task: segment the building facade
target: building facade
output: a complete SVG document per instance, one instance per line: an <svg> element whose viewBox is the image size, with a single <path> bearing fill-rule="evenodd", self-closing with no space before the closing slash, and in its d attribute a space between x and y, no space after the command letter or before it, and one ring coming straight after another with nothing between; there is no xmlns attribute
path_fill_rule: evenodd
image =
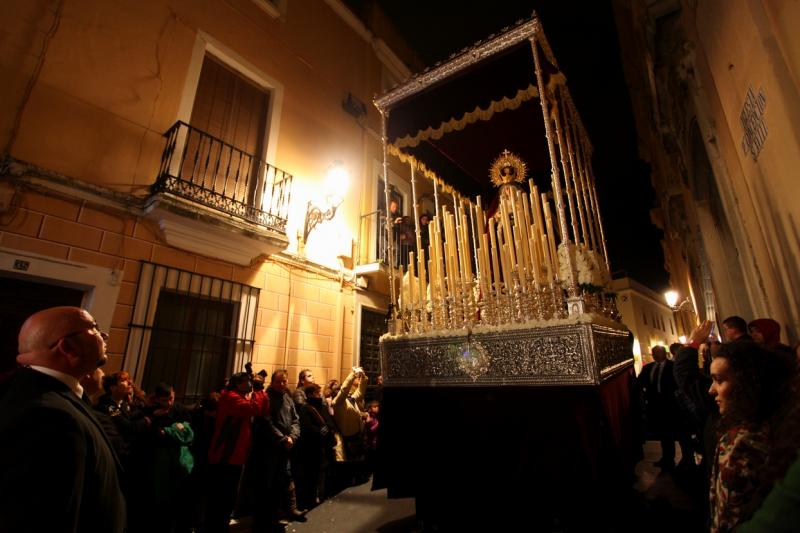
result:
<svg viewBox="0 0 800 533"><path fill-rule="evenodd" d="M378 115L370 100L419 66L378 10L356 15L340 0L234 0L230 2L165 0L138 1L6 1L0 9L7 23L0 41L0 146L0 281L6 302L3 306L3 354L16 354L15 329L30 312L54 305L83 305L108 333L109 370L126 369L146 388L161 380L174 383L178 397L195 398L219 386L223 378L251 361L255 370L312 368L319 382L340 377L354 364L364 364L373 375L377 372L376 340L383 330L388 299L378 284L357 279L354 263L377 262L377 229L363 234L363 215L377 211L382 157ZM326 180L331 169L348 171L347 182ZM392 171L392 180L405 184L402 167ZM356 258L358 246L372 251Z"/></svg>
<svg viewBox="0 0 800 533"><path fill-rule="evenodd" d="M652 361L651 354L653 346L660 345L669 349L670 344L684 341L694 325L694 313L689 309L674 310L667 305L662 295L631 278L627 277L612 280L611 287L616 296L617 307L621 315L622 321L634 336L633 354L637 374L645 363Z"/></svg>
<svg viewBox="0 0 800 533"><path fill-rule="evenodd" d="M797 202L796 179L800 169L800 41L792 29L800 17L800 4L787 0L748 1L744 0L616 0L615 9L625 73L629 85L639 136L639 155L651 165L658 206L652 211L653 222L664 230L665 262L674 288L684 297L690 297L701 318L719 321L733 314L749 320L770 316L782 324L784 342L797 342L800 329L797 295L800 291L800 207Z"/></svg>

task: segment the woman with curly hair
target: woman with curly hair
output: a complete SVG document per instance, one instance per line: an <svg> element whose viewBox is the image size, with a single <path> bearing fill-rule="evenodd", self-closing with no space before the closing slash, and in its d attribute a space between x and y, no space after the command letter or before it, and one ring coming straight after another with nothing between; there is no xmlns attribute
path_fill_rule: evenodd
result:
<svg viewBox="0 0 800 533"><path fill-rule="evenodd" d="M770 456L770 425L768 421L776 412L783 388L790 375L785 363L779 355L751 342L737 342L722 345L712 361L710 369L712 382L709 392L719 407L720 417L719 437L712 469L710 493L710 531L715 532L731 531L741 522L747 520L759 506L770 486L761 476Z"/></svg>

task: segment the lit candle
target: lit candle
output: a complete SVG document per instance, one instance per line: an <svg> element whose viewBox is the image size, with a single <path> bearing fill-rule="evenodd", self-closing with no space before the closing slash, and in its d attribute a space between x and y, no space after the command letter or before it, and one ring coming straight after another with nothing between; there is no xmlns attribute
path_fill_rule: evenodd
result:
<svg viewBox="0 0 800 533"><path fill-rule="evenodd" d="M512 210L514 217L514 240L517 256L519 262L520 276L524 280L526 272L530 271L530 266L527 251L527 240L525 230L524 218L522 214L521 204L518 200L519 192L514 189L512 197Z"/></svg>
<svg viewBox="0 0 800 533"><path fill-rule="evenodd" d="M506 294L510 294L512 283L511 271L509 266L510 260L509 253L510 247L507 243L500 246L500 254L501 264L503 271L503 284L506 290Z"/></svg>
<svg viewBox="0 0 800 533"><path fill-rule="evenodd" d="M427 264L428 280L428 284L427 299L430 300L431 304L436 301L436 293L435 280L437 279L435 275L435 265L432 259L429 259Z"/></svg>
<svg viewBox="0 0 800 533"><path fill-rule="evenodd" d="M441 233L441 229L437 220L437 225L435 229L436 246L437 254L436 260L437 264L437 272L439 283L439 291L438 296L441 298L445 298L447 294L445 280L445 273Z"/></svg>
<svg viewBox="0 0 800 533"><path fill-rule="evenodd" d="M536 245L539 258L545 258L544 248L543 250L541 237L544 233L545 230L542 218L542 210L539 197L538 188L533 184L533 180L529 179L531 207L534 214L534 222L536 226Z"/></svg>
<svg viewBox="0 0 800 533"><path fill-rule="evenodd" d="M401 264L400 268L400 273L401 287L400 294L398 300L398 308L403 309L408 303L408 285L407 280L404 274L404 268Z"/></svg>
<svg viewBox="0 0 800 533"><path fill-rule="evenodd" d="M538 255L538 236L532 223L534 218L531 212L531 207L529 203L527 195L522 194L523 208L525 214L526 236L528 243L528 251L532 269L532 275L537 286L541 275L540 269L541 267Z"/></svg>
<svg viewBox="0 0 800 533"><path fill-rule="evenodd" d="M503 225L504 244L511 243L512 238L510 218L508 212L507 201L501 193L500 208L501 206L501 214ZM513 246L509 246L509 254L510 268L515 270L516 259L514 255Z"/></svg>
<svg viewBox="0 0 800 533"><path fill-rule="evenodd" d="M414 271L415 273L415 255L412 250L409 254L408 276L409 288L409 294L410 306L413 310L415 308L417 299L416 296L416 285Z"/></svg>
<svg viewBox="0 0 800 533"><path fill-rule="evenodd" d="M541 268L541 259L538 254L539 252L539 247L537 241L538 240L533 224L529 228L531 236L529 242L530 251L533 268L533 273L534 281L538 287L542 277Z"/></svg>
<svg viewBox="0 0 800 533"><path fill-rule="evenodd" d="M461 217L461 229L462 237L460 241L463 247L462 260L463 281L466 283L470 283L473 277L472 268L472 260L470 256L470 240L468 228L468 219L462 210Z"/></svg>
<svg viewBox="0 0 800 533"><path fill-rule="evenodd" d="M491 247L491 251L492 267L494 279L495 289L499 291L500 287L500 270L498 256L498 245L496 236L495 219L493 217L489 219L489 235Z"/></svg>
<svg viewBox="0 0 800 533"><path fill-rule="evenodd" d="M418 271L419 297L420 308L424 309L426 304L427 296L426 284L427 280L425 256L424 252L420 251L418 258Z"/></svg>
<svg viewBox="0 0 800 533"><path fill-rule="evenodd" d="M545 264L547 273L547 281L548 283L553 280L553 276L552 263L550 259L549 249L547 237L546 233L542 233L540 237L541 242L541 246L543 254L543 260Z"/></svg>
<svg viewBox="0 0 800 533"><path fill-rule="evenodd" d="M555 245L554 232L552 222L552 218L549 204L543 196L543 203L545 207L545 223L547 230L547 241L550 258L554 275L558 276L559 272L558 270L559 262Z"/></svg>
<svg viewBox="0 0 800 533"><path fill-rule="evenodd" d="M492 280L492 276L490 264L490 253L487 240L487 236L485 232L481 232L479 236L481 247L481 255L483 258L481 274L482 282L486 284L486 289L491 289Z"/></svg>

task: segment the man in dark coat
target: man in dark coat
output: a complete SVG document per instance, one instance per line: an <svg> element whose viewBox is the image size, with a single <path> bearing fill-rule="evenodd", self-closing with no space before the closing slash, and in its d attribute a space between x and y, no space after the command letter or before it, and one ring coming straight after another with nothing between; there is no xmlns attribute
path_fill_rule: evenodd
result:
<svg viewBox="0 0 800 533"><path fill-rule="evenodd" d="M678 414L678 407L675 396L676 385L673 370L673 362L667 359L666 349L662 346L654 346L652 350L653 362L645 366L638 377L639 386L644 392L648 425L649 428L661 442L662 454L661 459L653 464L663 469L670 470L675 467L675 453L676 421Z"/></svg>
<svg viewBox="0 0 800 533"><path fill-rule="evenodd" d="M300 427L299 418L293 401L288 391L288 379L286 370L281 369L274 372L272 376L271 383L267 390L271 415L266 420L266 431L269 441L269 477L268 481L269 489L269 500L276 514L285 516L294 520L305 521L305 512L297 509L296 492L290 464L290 454L292 449L300 436Z"/></svg>
<svg viewBox="0 0 800 533"><path fill-rule="evenodd" d="M89 405L82 400L83 390L78 380L106 362L106 334L99 331L94 319L87 311L74 307L57 307L38 312L27 319L20 329L18 363L23 365L0 391L0 531L123 532L126 521L126 510L118 475L119 464L106 435Z"/></svg>

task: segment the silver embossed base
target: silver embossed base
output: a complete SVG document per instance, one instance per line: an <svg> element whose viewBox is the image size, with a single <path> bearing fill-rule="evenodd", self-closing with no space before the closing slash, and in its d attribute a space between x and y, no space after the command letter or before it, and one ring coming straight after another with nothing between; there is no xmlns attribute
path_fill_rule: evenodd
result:
<svg viewBox="0 0 800 533"><path fill-rule="evenodd" d="M633 364L633 358L627 338L629 331L590 323L577 324L484 333L474 333L436 338L382 339L380 345L383 378L386 386L484 386L515 385L534 386L597 385L609 377Z"/></svg>

